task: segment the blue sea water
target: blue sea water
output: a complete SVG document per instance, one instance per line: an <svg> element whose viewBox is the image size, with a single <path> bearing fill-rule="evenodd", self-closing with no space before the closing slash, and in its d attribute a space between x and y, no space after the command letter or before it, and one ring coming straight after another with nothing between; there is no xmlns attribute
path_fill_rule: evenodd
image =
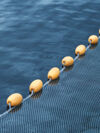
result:
<svg viewBox="0 0 100 133"><path fill-rule="evenodd" d="M69 55L73 57L75 56L74 51L76 46L82 43L83 44L87 45L87 40L90 34L98 34L98 30L100 27L100 0L90 1L92 0L33 0L28 1L22 0L0 0L0 113L4 112L7 106L6 101L7 97L13 93L17 92L20 93L25 97L29 94L29 85L34 79L40 78L43 82L47 81L47 73L51 67L57 66L57 67L61 68L61 60L64 56ZM92 133L92 130L89 131Z"/></svg>

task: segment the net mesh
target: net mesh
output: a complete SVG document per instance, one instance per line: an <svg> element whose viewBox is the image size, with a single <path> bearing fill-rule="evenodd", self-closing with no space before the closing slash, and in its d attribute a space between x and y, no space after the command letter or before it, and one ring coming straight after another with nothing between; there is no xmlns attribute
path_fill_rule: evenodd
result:
<svg viewBox="0 0 100 133"><path fill-rule="evenodd" d="M17 107L12 111L2 118L0 120L0 133L19 133L17 132L24 133L52 133L62 133L60 132L67 133L65 132L72 133L100 133L100 57L99 59L100 48L99 43L97 46L88 50L85 56L80 58L75 62L74 66L64 70L61 74L60 78L58 80L54 81L53 81L40 92L30 98L21 105Z"/></svg>

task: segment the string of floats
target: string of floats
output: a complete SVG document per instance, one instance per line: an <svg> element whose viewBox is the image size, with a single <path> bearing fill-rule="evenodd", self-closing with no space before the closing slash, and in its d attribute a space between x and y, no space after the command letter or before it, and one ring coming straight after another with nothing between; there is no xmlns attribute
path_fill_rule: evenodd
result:
<svg viewBox="0 0 100 133"><path fill-rule="evenodd" d="M82 45L77 46L75 50L76 57L74 58L70 57L72 56L67 56L62 59L62 64L63 66L61 70L59 68L55 67L54 67L51 69L50 70L48 73L47 78L48 76L48 81L47 81L43 84L42 80L38 79L34 80L30 85L29 87L29 91L31 94L27 96L27 97L23 99L23 96L21 94L17 93L15 93L11 95L7 98L7 104L9 108L8 110L1 114L0 113L0 118L6 115L16 107L18 106L27 100L34 94L40 91L41 91L42 87L43 88L51 82L51 81L56 79L59 78L60 74L61 73L67 68L65 67L69 67L72 66L77 59L81 56L85 54L85 53L92 45L96 45L98 42L100 38L100 28L99 30L99 36L93 35L91 35L88 39L89 44L86 48L86 46L81 44Z"/></svg>

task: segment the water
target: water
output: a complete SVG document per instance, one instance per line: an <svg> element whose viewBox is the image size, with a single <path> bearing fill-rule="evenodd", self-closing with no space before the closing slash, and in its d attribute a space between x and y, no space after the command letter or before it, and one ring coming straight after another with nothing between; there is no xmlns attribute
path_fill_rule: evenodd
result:
<svg viewBox="0 0 100 133"><path fill-rule="evenodd" d="M73 1L75 0L64 0L60 1L56 0L55 1L51 0L40 0L34 1L36 0L27 1L23 0L19 1L15 0L1 0L0 3L0 114L6 110L6 100L9 95L16 92L21 93L25 98L29 93L28 89L30 82L38 78L40 78L43 82L47 81L47 73L50 68L56 66L61 68L61 60L64 56L69 55L75 58L74 53L75 47L81 43L87 45L87 39L89 35L94 34L98 34L98 30L100 27L100 1L98 0L93 1L89 0L85 0L83 1L79 0Z"/></svg>

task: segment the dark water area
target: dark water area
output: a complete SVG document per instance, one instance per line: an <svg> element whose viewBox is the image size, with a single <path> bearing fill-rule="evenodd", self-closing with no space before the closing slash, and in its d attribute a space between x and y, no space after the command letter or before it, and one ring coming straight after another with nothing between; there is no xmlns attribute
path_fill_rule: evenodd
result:
<svg viewBox="0 0 100 133"><path fill-rule="evenodd" d="M62 1L54 0L36 0L38 1L33 0L29 1L21 0L22 1L14 0L1 0L0 3L0 114L6 110L6 100L9 95L16 92L21 93L25 98L29 93L29 84L34 80L38 78L42 80L43 82L47 81L47 74L50 68L56 66L61 68L61 59L65 56L69 55L75 57L74 51L77 45L82 44L88 45L88 40L89 35L94 34L98 34L98 30L100 27L100 0L90 1L92 0L75 0L77 1L71 0L60 0Z"/></svg>

